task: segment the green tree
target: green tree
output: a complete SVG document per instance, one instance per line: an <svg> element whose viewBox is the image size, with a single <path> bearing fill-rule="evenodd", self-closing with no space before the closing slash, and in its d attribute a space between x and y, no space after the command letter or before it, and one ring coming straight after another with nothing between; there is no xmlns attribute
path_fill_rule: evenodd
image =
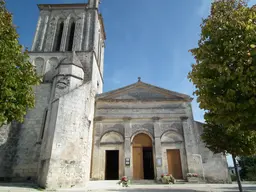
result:
<svg viewBox="0 0 256 192"><path fill-rule="evenodd" d="M244 180L252 181L256 181L256 156L246 157L243 156L239 158L239 164L241 168L240 174L241 172L241 178Z"/></svg>
<svg viewBox="0 0 256 192"><path fill-rule="evenodd" d="M234 162L236 156L241 155L247 156L256 154L256 81L256 61L255 57L256 31L256 12L254 8L250 8L244 0L216 0L212 3L210 15L202 21L201 28L201 35L197 47L190 50L197 63L192 65L192 69L188 76L195 86L196 89L194 93L197 97L200 107L206 111L205 116L206 124L202 138L205 142L207 147L216 153L222 152L232 154ZM239 184L240 191L242 191L241 185Z"/></svg>
<svg viewBox="0 0 256 192"><path fill-rule="evenodd" d="M26 113L27 108L31 108L34 107L35 99L33 89L33 85L37 85L40 81L39 77L37 77L35 70L33 66L29 61L28 55L27 51L23 52L21 46L18 41L18 35L15 28L13 24L11 12L10 14L6 8L4 0L0 0L0 126L15 120L22 122Z"/></svg>

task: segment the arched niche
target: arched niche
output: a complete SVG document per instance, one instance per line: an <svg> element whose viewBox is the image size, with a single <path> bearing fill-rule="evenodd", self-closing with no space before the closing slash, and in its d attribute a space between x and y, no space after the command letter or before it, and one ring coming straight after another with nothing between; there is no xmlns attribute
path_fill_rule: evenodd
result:
<svg viewBox="0 0 256 192"><path fill-rule="evenodd" d="M36 69L36 71L38 75L42 75L43 74L44 64L44 59L40 57L39 57L34 60L34 64Z"/></svg>
<svg viewBox="0 0 256 192"><path fill-rule="evenodd" d="M124 142L123 136L119 133L112 131L110 132L108 132L103 135L100 141L100 144L120 144Z"/></svg>
<svg viewBox="0 0 256 192"><path fill-rule="evenodd" d="M53 57L49 59L46 64L45 74L44 78L44 82L52 82L53 78L56 73L56 68L58 64L59 61L58 60L56 57Z"/></svg>
<svg viewBox="0 0 256 192"><path fill-rule="evenodd" d="M161 142L164 143L178 143L183 142L183 137L178 133L174 131L168 131L164 133L161 137Z"/></svg>

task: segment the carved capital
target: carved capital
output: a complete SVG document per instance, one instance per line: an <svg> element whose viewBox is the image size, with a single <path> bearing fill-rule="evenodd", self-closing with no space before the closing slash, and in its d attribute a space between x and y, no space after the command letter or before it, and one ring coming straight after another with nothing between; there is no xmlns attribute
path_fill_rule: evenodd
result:
<svg viewBox="0 0 256 192"><path fill-rule="evenodd" d="M187 120L189 118L186 116L182 116L179 118L183 121Z"/></svg>
<svg viewBox="0 0 256 192"><path fill-rule="evenodd" d="M94 116L94 121L101 121L105 118L101 116L96 116L95 118Z"/></svg>
<svg viewBox="0 0 256 192"><path fill-rule="evenodd" d="M160 117L155 117L157 116L153 117L152 118L153 121L157 121L160 120Z"/></svg>
<svg viewBox="0 0 256 192"><path fill-rule="evenodd" d="M129 121L133 118L130 117L123 117L123 121Z"/></svg>

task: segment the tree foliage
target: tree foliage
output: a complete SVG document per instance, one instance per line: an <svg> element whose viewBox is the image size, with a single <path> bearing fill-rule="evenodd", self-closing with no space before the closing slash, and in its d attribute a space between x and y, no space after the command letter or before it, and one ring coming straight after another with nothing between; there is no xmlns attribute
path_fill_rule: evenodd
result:
<svg viewBox="0 0 256 192"><path fill-rule="evenodd" d="M5 2L2 0L0 0L0 126L6 123L8 123L14 120L23 121L24 116L26 113L27 108L31 108L34 107L35 99L33 89L33 85L38 84L40 80L37 76L35 70L33 66L29 61L28 55L27 51L23 52L21 46L18 41L18 35L12 21L12 15L7 10L5 6Z"/></svg>
<svg viewBox="0 0 256 192"><path fill-rule="evenodd" d="M192 69L188 76L197 89L194 94L198 97L199 106L206 111L205 117L206 123L202 138L213 152L227 152L235 155L251 155L256 153L256 72L255 46L256 42L256 13L255 8L249 8L244 0L217 0L212 3L210 15L202 21L200 39L196 48L190 50L195 58L196 64L192 65Z"/></svg>
<svg viewBox="0 0 256 192"><path fill-rule="evenodd" d="M251 181L256 181L256 156L251 156L253 157L240 157L239 160L239 164L241 168L240 174L242 179L244 180Z"/></svg>

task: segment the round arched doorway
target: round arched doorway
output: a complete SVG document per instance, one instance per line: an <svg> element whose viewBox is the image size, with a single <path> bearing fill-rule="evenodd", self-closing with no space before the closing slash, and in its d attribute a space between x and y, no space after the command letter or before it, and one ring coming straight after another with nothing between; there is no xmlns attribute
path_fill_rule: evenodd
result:
<svg viewBox="0 0 256 192"><path fill-rule="evenodd" d="M148 135L143 133L139 133L134 137L132 142L133 154L133 179L138 179L136 180L143 179L154 179L154 170L153 155L152 144L152 140Z"/></svg>

